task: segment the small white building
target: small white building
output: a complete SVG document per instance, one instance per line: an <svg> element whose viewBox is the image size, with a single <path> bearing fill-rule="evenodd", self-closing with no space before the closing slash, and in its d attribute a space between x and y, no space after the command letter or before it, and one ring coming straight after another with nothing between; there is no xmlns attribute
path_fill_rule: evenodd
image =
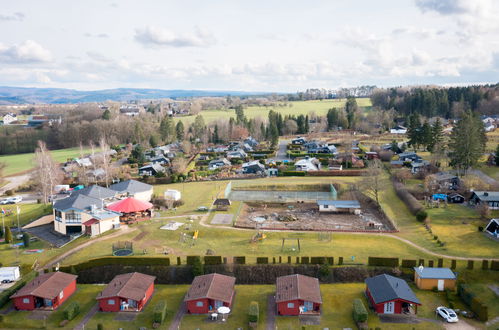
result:
<svg viewBox="0 0 499 330"><path fill-rule="evenodd" d="M390 133L393 134L406 134L407 132L407 128L399 125L395 127L391 129L390 128Z"/></svg>
<svg viewBox="0 0 499 330"><path fill-rule="evenodd" d="M486 232L496 238L499 238L499 219L491 219L487 226L486 225L485 232Z"/></svg>
<svg viewBox="0 0 499 330"><path fill-rule="evenodd" d="M317 200L317 204L319 207L319 212L334 212L338 213L343 212L347 212L355 214L361 214L361 208L360 203L356 200Z"/></svg>
<svg viewBox="0 0 499 330"><path fill-rule="evenodd" d="M165 199L170 200L177 201L181 199L181 192L176 190L170 189L169 189L165 191L164 194Z"/></svg>
<svg viewBox="0 0 499 330"><path fill-rule="evenodd" d="M5 125L9 125L18 120L17 115L13 113L9 113L3 116L3 124Z"/></svg>
<svg viewBox="0 0 499 330"><path fill-rule="evenodd" d="M295 164L295 169L298 171L307 171L305 172L312 171L316 171L320 170L320 162L315 158L309 158L308 156L303 159L298 160Z"/></svg>
<svg viewBox="0 0 499 330"><path fill-rule="evenodd" d="M16 281L20 278L20 274L19 267L0 267L0 282L4 280Z"/></svg>

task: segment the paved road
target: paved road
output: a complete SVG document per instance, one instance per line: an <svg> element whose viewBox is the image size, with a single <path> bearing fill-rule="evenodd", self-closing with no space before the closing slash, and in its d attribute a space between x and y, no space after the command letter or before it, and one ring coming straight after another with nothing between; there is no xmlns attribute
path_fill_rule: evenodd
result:
<svg viewBox="0 0 499 330"><path fill-rule="evenodd" d="M277 150L275 158L276 161L289 160L290 160L287 156L287 144L291 141L287 140L279 140L278 150Z"/></svg>
<svg viewBox="0 0 499 330"><path fill-rule="evenodd" d="M479 177L481 180L490 185L499 185L499 182L486 174L480 170L474 169L468 171L469 174L473 174Z"/></svg>
<svg viewBox="0 0 499 330"><path fill-rule="evenodd" d="M268 330L275 330L276 326L275 324L276 322L276 305L275 300L273 294L270 294L269 296L268 294L267 312L266 325L265 329Z"/></svg>
<svg viewBox="0 0 499 330"><path fill-rule="evenodd" d="M99 306L97 302L89 311L84 317L80 323L73 329L76 330L84 329L85 326L88 322L98 311Z"/></svg>
<svg viewBox="0 0 499 330"><path fill-rule="evenodd" d="M183 317L187 312L187 308L185 303L183 302L182 302L180 307L177 311L171 324L170 325L169 330L176 330L180 329L180 325Z"/></svg>

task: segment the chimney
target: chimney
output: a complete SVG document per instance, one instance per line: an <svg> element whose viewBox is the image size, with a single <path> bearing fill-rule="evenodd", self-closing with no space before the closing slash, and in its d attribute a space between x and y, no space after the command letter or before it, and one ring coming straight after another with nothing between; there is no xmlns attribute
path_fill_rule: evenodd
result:
<svg viewBox="0 0 499 330"><path fill-rule="evenodd" d="M490 194L488 192L484 192L484 196L488 196Z"/></svg>

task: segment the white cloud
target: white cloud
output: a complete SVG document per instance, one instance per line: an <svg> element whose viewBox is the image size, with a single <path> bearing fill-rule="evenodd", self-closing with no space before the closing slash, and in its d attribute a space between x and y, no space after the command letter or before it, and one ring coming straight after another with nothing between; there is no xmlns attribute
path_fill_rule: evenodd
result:
<svg viewBox="0 0 499 330"><path fill-rule="evenodd" d="M52 56L51 52L36 42L32 40L27 40L22 43L13 45L9 47L0 44L0 61L12 63L26 63L49 62L52 60Z"/></svg>
<svg viewBox="0 0 499 330"><path fill-rule="evenodd" d="M193 33L183 34L179 34L163 28L152 26L148 26L135 30L135 40L146 45L162 46L181 47L207 47L216 44L216 38L211 33L206 30L196 27Z"/></svg>
<svg viewBox="0 0 499 330"><path fill-rule="evenodd" d="M1 14L0 15L0 21L23 21L25 17L25 15L21 12L17 12L9 15Z"/></svg>
<svg viewBox="0 0 499 330"><path fill-rule="evenodd" d="M94 34L90 33L86 32L88 33L84 33L84 36L90 38L109 38L110 36L108 34L104 33L98 33Z"/></svg>

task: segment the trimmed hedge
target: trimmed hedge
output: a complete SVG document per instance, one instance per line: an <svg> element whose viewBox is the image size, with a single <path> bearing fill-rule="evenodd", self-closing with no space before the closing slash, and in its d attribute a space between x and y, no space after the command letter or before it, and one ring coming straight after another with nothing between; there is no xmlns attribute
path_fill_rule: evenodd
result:
<svg viewBox="0 0 499 330"><path fill-rule="evenodd" d="M204 256L204 264L207 265L218 265L222 264L222 257L220 256Z"/></svg>
<svg viewBox="0 0 499 330"><path fill-rule="evenodd" d="M306 174L306 172L304 171L284 171L280 173L283 175L281 176L305 176Z"/></svg>
<svg viewBox="0 0 499 330"><path fill-rule="evenodd" d="M159 265L164 266L170 266L170 259L167 257L105 257L99 258L91 259L82 263L74 265L60 267L60 271L65 272L71 273L71 266L77 272L81 270L100 266L111 265L136 266L155 266Z"/></svg>
<svg viewBox="0 0 499 330"><path fill-rule="evenodd" d="M254 323L258 323L259 319L259 306L258 302L254 301L251 301L250 304L249 308L248 315L249 322Z"/></svg>
<svg viewBox="0 0 499 330"><path fill-rule="evenodd" d="M245 260L246 260L245 256L235 256L237 257L233 257L233 263L236 264L245 264Z"/></svg>
<svg viewBox="0 0 499 330"><path fill-rule="evenodd" d="M257 261L256 259L257 264L268 264L268 257L257 257Z"/></svg>
<svg viewBox="0 0 499 330"><path fill-rule="evenodd" d="M153 318L153 322L161 324L165 319L167 314L167 304L165 300L163 300L159 302L154 306Z"/></svg>
<svg viewBox="0 0 499 330"><path fill-rule="evenodd" d="M327 262L326 257L311 257L310 259L310 263L313 264L326 264Z"/></svg>
<svg viewBox="0 0 499 330"><path fill-rule="evenodd" d="M64 310L64 318L69 321L75 318L80 312L80 305L76 302L71 302Z"/></svg>
<svg viewBox="0 0 499 330"><path fill-rule="evenodd" d="M457 289L458 295L469 308L475 313L477 317L480 321L485 322L488 320L488 306L479 300L475 295L468 287L465 283L458 282Z"/></svg>
<svg viewBox="0 0 499 330"><path fill-rule="evenodd" d="M493 260L492 260L490 264L490 270L499 271L499 261Z"/></svg>
<svg viewBox="0 0 499 330"><path fill-rule="evenodd" d="M375 257L369 257L368 260L368 265L371 266L375 266L394 267L398 267L399 265L399 258L393 258Z"/></svg>
<svg viewBox="0 0 499 330"><path fill-rule="evenodd" d="M348 169L344 170L338 170L318 171L312 171L308 172L309 177L310 176L362 176L365 172L365 170Z"/></svg>
<svg viewBox="0 0 499 330"><path fill-rule="evenodd" d="M199 256L188 256L187 255L186 260L187 265L191 265L191 266L195 264L198 260L199 262L201 261L201 257Z"/></svg>
<svg viewBox="0 0 499 330"><path fill-rule="evenodd" d="M309 257L301 257L301 264L309 264L310 262L310 261Z"/></svg>
<svg viewBox="0 0 499 330"><path fill-rule="evenodd" d="M488 260L482 260L482 269L484 270L488 270L489 268L489 264Z"/></svg>
<svg viewBox="0 0 499 330"><path fill-rule="evenodd" d="M366 322L368 318L368 312L366 308L360 299L357 298L353 300L353 308L352 312L354 321L359 323L360 322Z"/></svg>
<svg viewBox="0 0 499 330"><path fill-rule="evenodd" d="M468 260L467 265L467 269L472 270L474 267L474 261L472 260Z"/></svg>
<svg viewBox="0 0 499 330"><path fill-rule="evenodd" d="M393 181L393 186L395 191L397 195L405 204L413 215L416 215L419 211L424 210L424 208L422 204L409 192L403 184L399 182Z"/></svg>
<svg viewBox="0 0 499 330"><path fill-rule="evenodd" d="M411 260L403 259L401 265L401 267L406 268L413 268L417 266L417 261L415 260Z"/></svg>

